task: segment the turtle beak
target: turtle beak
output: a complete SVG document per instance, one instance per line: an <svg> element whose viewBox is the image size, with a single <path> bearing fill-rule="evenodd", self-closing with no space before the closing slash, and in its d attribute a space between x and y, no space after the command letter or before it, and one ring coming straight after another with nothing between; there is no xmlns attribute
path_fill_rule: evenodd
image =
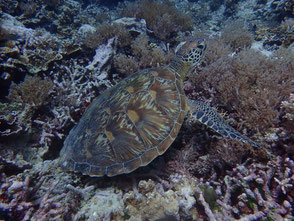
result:
<svg viewBox="0 0 294 221"><path fill-rule="evenodd" d="M197 48L203 51L207 50L206 49L206 44L205 39L200 39L198 40L198 44Z"/></svg>

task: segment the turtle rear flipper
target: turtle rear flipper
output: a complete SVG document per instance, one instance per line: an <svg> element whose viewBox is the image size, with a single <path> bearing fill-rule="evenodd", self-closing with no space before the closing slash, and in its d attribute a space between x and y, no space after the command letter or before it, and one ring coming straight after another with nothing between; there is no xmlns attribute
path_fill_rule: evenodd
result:
<svg viewBox="0 0 294 221"><path fill-rule="evenodd" d="M203 124L204 124L218 133L224 137L229 138L245 143L247 143L255 147L260 147L260 145L242 134L230 126L213 108L203 102L199 101L195 101L189 100L189 103L191 111L191 115L194 119Z"/></svg>

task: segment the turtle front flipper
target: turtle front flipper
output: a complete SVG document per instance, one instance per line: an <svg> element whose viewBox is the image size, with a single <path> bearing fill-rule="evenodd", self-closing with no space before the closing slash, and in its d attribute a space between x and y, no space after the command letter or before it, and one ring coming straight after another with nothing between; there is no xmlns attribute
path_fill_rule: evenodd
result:
<svg viewBox="0 0 294 221"><path fill-rule="evenodd" d="M242 135L242 134L230 126L213 108L206 104L200 101L188 100L190 107L191 112L190 113L192 118L201 123L204 124L212 129L224 137L234 139L242 142L247 143L255 147L260 147L260 145L247 137Z"/></svg>

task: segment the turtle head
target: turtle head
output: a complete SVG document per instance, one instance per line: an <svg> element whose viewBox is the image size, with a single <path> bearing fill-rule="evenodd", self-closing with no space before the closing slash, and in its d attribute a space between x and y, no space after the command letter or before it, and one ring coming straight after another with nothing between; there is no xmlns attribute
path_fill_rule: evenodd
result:
<svg viewBox="0 0 294 221"><path fill-rule="evenodd" d="M170 67L174 69L176 72L182 76L182 78L185 78L189 71L199 64L203 58L206 47L206 44L204 39L196 38L192 38L188 40L184 42L183 42L177 47L175 56L171 63Z"/></svg>

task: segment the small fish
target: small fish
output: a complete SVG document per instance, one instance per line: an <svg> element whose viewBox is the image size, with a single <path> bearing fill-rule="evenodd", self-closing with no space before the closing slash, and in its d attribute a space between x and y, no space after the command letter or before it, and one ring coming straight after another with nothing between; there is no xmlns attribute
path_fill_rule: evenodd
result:
<svg viewBox="0 0 294 221"><path fill-rule="evenodd" d="M0 77L1 79L6 80L10 79L11 75L9 73L5 72L3 72Z"/></svg>

